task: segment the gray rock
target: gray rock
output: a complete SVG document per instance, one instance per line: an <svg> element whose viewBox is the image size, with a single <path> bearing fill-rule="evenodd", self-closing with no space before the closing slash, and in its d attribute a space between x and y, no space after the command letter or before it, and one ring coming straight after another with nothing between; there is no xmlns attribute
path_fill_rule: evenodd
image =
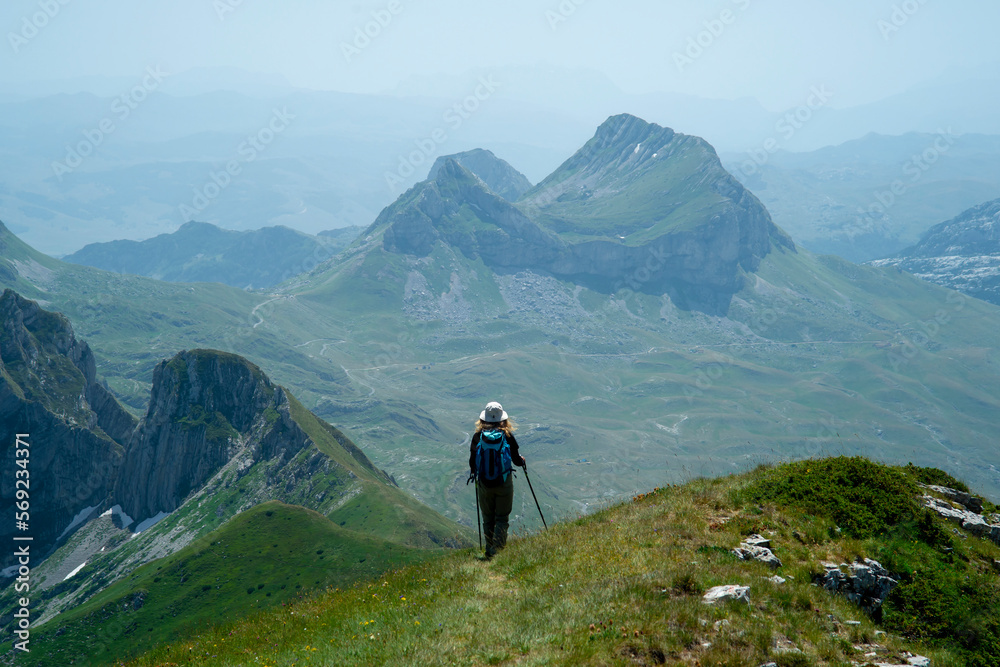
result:
<svg viewBox="0 0 1000 667"><path fill-rule="evenodd" d="M188 495L199 488L238 452L252 430L259 433L252 439L256 450L249 454L251 460L269 459L277 455L289 459L310 441L290 417L288 401L283 390L272 384L259 368L238 356L207 350L183 352L156 366L148 412L129 442L114 491L114 498L128 515L138 523L161 512L171 512L182 504Z"/></svg>
<svg viewBox="0 0 1000 667"><path fill-rule="evenodd" d="M967 530L975 535L989 539L995 543L1000 544L1000 525L991 524L982 515L969 510L956 508L947 502L926 494L922 499L925 506L941 516L958 523L963 529Z"/></svg>
<svg viewBox="0 0 1000 667"><path fill-rule="evenodd" d="M758 534L753 534L742 540L742 544L766 548L770 550L771 546L770 540Z"/></svg>
<svg viewBox="0 0 1000 667"><path fill-rule="evenodd" d="M724 585L714 587L707 591L703 597L703 603L712 605L723 600L723 602L732 600L744 602L749 604L749 586L735 585Z"/></svg>
<svg viewBox="0 0 1000 667"><path fill-rule="evenodd" d="M925 656L915 655L907 658L908 663L914 667L931 667L931 660Z"/></svg>
<svg viewBox="0 0 1000 667"><path fill-rule="evenodd" d="M769 548L754 546L744 543L741 546L733 550L734 555L743 560L748 561L753 560L764 563L773 569L781 568L782 563Z"/></svg>
<svg viewBox="0 0 1000 667"><path fill-rule="evenodd" d="M875 560L867 559L848 565L841 564L823 563L825 574L818 576L818 583L831 592L842 595L870 613L878 609L899 582ZM847 568L847 574L841 568Z"/></svg>
<svg viewBox="0 0 1000 667"><path fill-rule="evenodd" d="M942 495L949 499L959 503L970 511L978 514L982 514L983 504L983 499L968 493L951 488L933 485L925 487L933 491Z"/></svg>

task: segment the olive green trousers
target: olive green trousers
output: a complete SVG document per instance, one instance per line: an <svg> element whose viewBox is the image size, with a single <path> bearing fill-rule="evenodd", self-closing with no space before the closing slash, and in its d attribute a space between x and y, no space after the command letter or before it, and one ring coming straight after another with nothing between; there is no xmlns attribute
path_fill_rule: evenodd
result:
<svg viewBox="0 0 1000 667"><path fill-rule="evenodd" d="M487 487L477 481L479 494L479 505L482 516L483 529L486 539L486 556L491 557L506 545L510 514L513 503L513 474L510 474L503 485L495 487Z"/></svg>

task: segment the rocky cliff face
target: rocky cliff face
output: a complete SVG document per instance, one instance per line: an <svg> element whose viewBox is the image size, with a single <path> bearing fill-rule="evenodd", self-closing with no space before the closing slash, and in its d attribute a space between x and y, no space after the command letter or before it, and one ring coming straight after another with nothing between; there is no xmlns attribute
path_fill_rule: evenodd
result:
<svg viewBox="0 0 1000 667"><path fill-rule="evenodd" d="M129 442L114 493L115 500L134 521L140 522L160 512L170 512L177 508L192 491L199 488L252 439L254 460L280 455L289 457L304 447L308 439L288 416L288 402L283 390L273 384L256 366L237 356L213 351L197 350L178 354L172 360L161 362L155 369L150 404L147 414Z"/></svg>
<svg viewBox="0 0 1000 667"><path fill-rule="evenodd" d="M482 149L476 149L471 151L440 157L436 160L429 173L428 180L435 180L441 168L450 160L454 160L473 174L491 191L505 200L512 202L517 200L533 186L526 177L505 161L497 157L490 151Z"/></svg>
<svg viewBox="0 0 1000 667"><path fill-rule="evenodd" d="M654 294L668 294L679 307L724 315L734 293L742 288L745 273L755 271L762 259L776 247L795 252L791 240L775 226L759 201L724 170L713 149L702 140L681 135L630 116L618 116L604 123L590 142L548 178L513 204L491 192L478 178L454 159L436 165L433 179L417 185L384 211L367 233L383 232L383 247L389 252L426 257L440 241L497 270L529 270L551 274L606 293L626 288Z"/></svg>
<svg viewBox="0 0 1000 667"><path fill-rule="evenodd" d="M89 347L76 339L68 321L63 316L43 310L37 303L23 298L9 289L0 296L0 437L5 470L15 471L15 435L27 433L30 446L29 464L31 518L29 532L40 553L45 553L77 518L82 519L101 506L112 488L122 456L123 448L137 422L117 402L107 389L97 381L94 356ZM15 484L13 472L0 478L0 514L11 519L4 524L0 538L9 537L12 530Z"/></svg>
<svg viewBox="0 0 1000 667"><path fill-rule="evenodd" d="M1000 198L968 210L952 220L933 226L918 244L890 258L869 262L876 266L895 266L926 280L977 297L1000 306Z"/></svg>

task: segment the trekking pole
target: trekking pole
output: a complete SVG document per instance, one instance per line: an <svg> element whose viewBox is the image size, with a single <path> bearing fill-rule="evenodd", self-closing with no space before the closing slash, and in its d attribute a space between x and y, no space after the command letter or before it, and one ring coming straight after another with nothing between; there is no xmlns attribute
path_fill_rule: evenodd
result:
<svg viewBox="0 0 1000 667"><path fill-rule="evenodd" d="M534 500L538 509L544 527L547 529L547 525L546 523L536 496L530 481L530 477L528 476L526 464L522 468L523 470Z"/></svg>
<svg viewBox="0 0 1000 667"><path fill-rule="evenodd" d="M480 510L478 488L478 483L477 480L475 484L476 500L477 522L477 527L479 534L479 548L482 549L482 535L480 514ZM467 484L475 480L475 474L471 474L467 481Z"/></svg>

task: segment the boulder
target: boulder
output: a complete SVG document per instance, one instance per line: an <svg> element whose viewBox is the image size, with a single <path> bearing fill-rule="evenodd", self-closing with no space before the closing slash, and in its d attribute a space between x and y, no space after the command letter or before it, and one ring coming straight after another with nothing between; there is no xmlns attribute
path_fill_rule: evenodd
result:
<svg viewBox="0 0 1000 667"><path fill-rule="evenodd" d="M770 539L764 537L758 534L754 534L745 538L742 542L742 544L770 549L771 547Z"/></svg>
<svg viewBox="0 0 1000 667"><path fill-rule="evenodd" d="M733 553L742 560L748 561L755 560L763 563L774 569L781 567L782 563L774 554L771 550L767 548L748 545L745 543L733 550Z"/></svg>
<svg viewBox="0 0 1000 667"><path fill-rule="evenodd" d="M754 560L764 563L773 569L781 567L782 563L774 554L770 548L770 540L759 535L751 535L744 540L739 547L732 551L739 559L747 561Z"/></svg>
<svg viewBox="0 0 1000 667"><path fill-rule="evenodd" d="M711 605L721 601L728 601L732 600L744 602L749 604L749 586L733 585L714 586L703 595L703 603Z"/></svg>

